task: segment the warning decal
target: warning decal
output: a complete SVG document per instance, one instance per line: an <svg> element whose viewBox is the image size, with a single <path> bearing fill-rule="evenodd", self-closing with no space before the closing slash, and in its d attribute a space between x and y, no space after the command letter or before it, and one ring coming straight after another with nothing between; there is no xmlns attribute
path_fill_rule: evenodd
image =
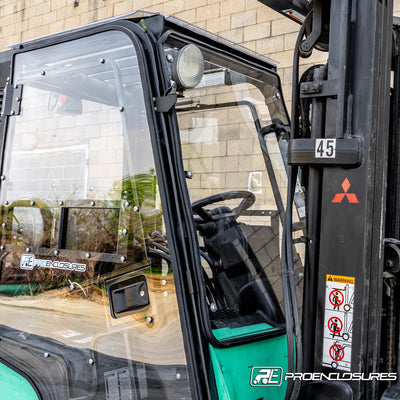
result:
<svg viewBox="0 0 400 400"><path fill-rule="evenodd" d="M346 371L350 371L351 367L351 351L353 324L354 293L355 279L354 277L341 276L328 274L326 277L325 308L323 350L323 365L332 368Z"/></svg>

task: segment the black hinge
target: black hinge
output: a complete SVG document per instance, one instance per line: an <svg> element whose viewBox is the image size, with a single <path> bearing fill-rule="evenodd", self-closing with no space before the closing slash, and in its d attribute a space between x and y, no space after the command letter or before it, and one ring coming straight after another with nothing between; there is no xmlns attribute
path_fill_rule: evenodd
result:
<svg viewBox="0 0 400 400"><path fill-rule="evenodd" d="M168 94L168 95L155 98L154 97L155 111L158 112L162 112L162 113L170 111L177 101L177 94Z"/></svg>
<svg viewBox="0 0 400 400"><path fill-rule="evenodd" d="M12 116L19 115L21 106L23 84L7 84L4 89L4 93L2 105L1 110L1 116Z"/></svg>

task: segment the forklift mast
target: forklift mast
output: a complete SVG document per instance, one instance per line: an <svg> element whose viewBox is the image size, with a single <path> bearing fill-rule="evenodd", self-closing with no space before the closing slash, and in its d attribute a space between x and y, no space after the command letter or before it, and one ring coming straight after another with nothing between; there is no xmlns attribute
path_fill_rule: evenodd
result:
<svg viewBox="0 0 400 400"><path fill-rule="evenodd" d="M293 174L300 170L305 189L307 217L306 257L302 325L304 365L298 367L304 372L345 373L398 373L399 309L398 301L399 243L399 156L398 121L399 105L398 26L393 24L392 1L357 0L329 1L281 1L259 0L264 4L303 24L296 45L293 69L292 130L289 144L288 159ZM367 399L379 399L386 388L376 380L349 380L353 394L342 398ZM314 67L305 79L298 76L299 57L308 57L314 49L328 52L327 65ZM310 129L306 129L308 117L302 110L311 106ZM396 398L385 392L384 398ZM394 74L391 89L391 69Z"/></svg>

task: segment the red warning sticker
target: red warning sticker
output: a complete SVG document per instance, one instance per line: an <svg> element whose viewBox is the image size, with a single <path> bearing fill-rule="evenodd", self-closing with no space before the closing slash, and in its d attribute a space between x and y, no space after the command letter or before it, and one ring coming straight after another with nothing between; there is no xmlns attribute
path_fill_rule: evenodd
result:
<svg viewBox="0 0 400 400"><path fill-rule="evenodd" d="M343 328L343 323L340 318L333 316L335 317L331 317L328 321L328 329L335 335L339 335Z"/></svg>
<svg viewBox="0 0 400 400"><path fill-rule="evenodd" d="M345 354L344 349L340 344L335 344L330 347L329 352L331 359L336 362L340 361L344 358Z"/></svg>

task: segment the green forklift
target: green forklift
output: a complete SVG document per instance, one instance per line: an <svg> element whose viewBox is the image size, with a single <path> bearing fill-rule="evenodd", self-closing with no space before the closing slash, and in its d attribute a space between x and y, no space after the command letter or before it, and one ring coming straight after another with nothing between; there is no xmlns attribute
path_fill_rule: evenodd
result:
<svg viewBox="0 0 400 400"><path fill-rule="evenodd" d="M0 284L0 386L3 399L108 399L284 399L286 390L285 373L294 369L293 335L288 336L285 315L297 314L297 296L301 303L303 274L301 233L295 253L295 287L285 277L282 285L280 251L286 203L288 166L286 159L289 125L275 62L171 17L138 12L118 18L17 45L0 55L0 82L3 92L1 113ZM299 184L295 201L298 232L304 225L304 202Z"/></svg>
<svg viewBox="0 0 400 400"><path fill-rule="evenodd" d="M393 0L259 0L300 24L293 59L293 84L290 122L275 62L178 19L157 14L138 12L16 45L0 54L0 162L0 398L22 400L394 400L400 398L400 201L400 19L393 18ZM315 51L328 52L327 63L310 67L300 76L300 60Z"/></svg>

